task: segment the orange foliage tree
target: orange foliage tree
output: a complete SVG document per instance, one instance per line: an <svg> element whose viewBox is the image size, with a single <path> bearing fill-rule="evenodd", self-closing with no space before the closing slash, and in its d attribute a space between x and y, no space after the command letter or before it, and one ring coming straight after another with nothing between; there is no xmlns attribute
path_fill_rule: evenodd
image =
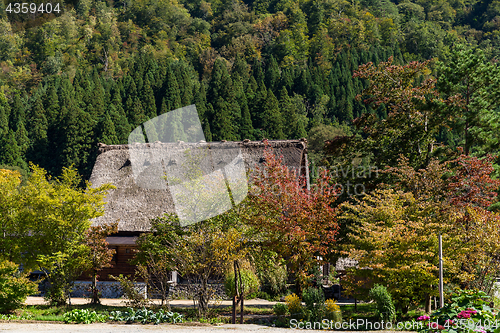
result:
<svg viewBox="0 0 500 333"><path fill-rule="evenodd" d="M255 231L256 238L269 249L279 254L282 258L286 259L289 269L296 274L299 288L305 286L310 275L309 271L331 255L333 251L332 245L338 232L338 225L336 219L336 208L333 206L338 193L331 185L331 180L327 172L322 173L309 191L307 187L305 178L299 176L295 170L291 170L283 164L283 158L275 154L269 144L264 151L265 162L262 167L258 167L252 178L252 188L247 205L245 220Z"/></svg>

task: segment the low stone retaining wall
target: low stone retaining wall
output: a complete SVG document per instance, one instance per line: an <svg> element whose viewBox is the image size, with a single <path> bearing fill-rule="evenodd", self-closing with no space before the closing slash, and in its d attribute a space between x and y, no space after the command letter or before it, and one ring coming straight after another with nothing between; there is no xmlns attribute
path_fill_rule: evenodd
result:
<svg viewBox="0 0 500 333"><path fill-rule="evenodd" d="M97 284L98 289L101 293L101 297L106 298L120 298L123 296L123 292L120 286L120 283L116 281L98 281ZM72 297L91 297L91 281L76 281L74 285L73 291L71 294ZM143 282L136 282L134 284L140 293L147 296L147 285Z"/></svg>
<svg viewBox="0 0 500 333"><path fill-rule="evenodd" d="M195 298L200 289L200 285L194 284L182 284L171 285L169 299L191 299ZM97 284L99 290L102 298L121 298L124 296L121 288L119 282L115 281L98 281ZM91 298L91 281L76 281L74 285L73 291L71 294L72 297L84 297ZM225 293L223 284L210 284L209 287L212 288L215 295L214 299L220 300L229 299ZM135 282L136 287L141 294L147 296L147 285L143 282Z"/></svg>
<svg viewBox="0 0 500 333"><path fill-rule="evenodd" d="M174 286L171 286L169 298L172 299L193 299L198 293L200 289L200 284L186 284L178 284ZM208 288L212 288L215 295L212 299L221 300L225 300L229 299L225 292L223 284L210 284Z"/></svg>

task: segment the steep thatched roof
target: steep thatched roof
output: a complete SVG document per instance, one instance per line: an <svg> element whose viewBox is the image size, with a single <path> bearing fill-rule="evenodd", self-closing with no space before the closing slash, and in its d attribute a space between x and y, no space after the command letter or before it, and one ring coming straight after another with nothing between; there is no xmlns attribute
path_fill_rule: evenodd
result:
<svg viewBox="0 0 500 333"><path fill-rule="evenodd" d="M150 227L150 219L160 216L166 213L175 211L173 198L168 190L156 185L148 178L141 184L136 184L139 178L134 176L131 159L131 150L139 146L119 145L109 145L99 144L99 154L93 169L90 181L95 187L107 183L111 183L117 188L110 191L106 198L105 215L94 220L93 225L117 222L119 223L119 231L147 231ZM256 165L264 162L263 155L265 144L260 141L250 141L246 140L242 142L219 142L201 143L207 147L216 168L219 168L218 164L227 164L220 152L227 149L240 151L247 171L254 169ZM304 175L308 173L307 164L306 141L302 140L278 140L269 142L277 154L282 155L284 163L289 167L299 170L300 174ZM149 149L158 149L181 150L192 144L180 143L163 143L141 144L141 147ZM167 163L175 165L178 161L174 158ZM144 186L145 182L150 185Z"/></svg>

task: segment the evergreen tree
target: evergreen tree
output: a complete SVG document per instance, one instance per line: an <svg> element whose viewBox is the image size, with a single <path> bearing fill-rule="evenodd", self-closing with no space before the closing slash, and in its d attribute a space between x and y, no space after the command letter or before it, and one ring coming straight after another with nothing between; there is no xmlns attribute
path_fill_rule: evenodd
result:
<svg viewBox="0 0 500 333"><path fill-rule="evenodd" d="M20 156L24 158L25 155L29 147L30 141L29 143L28 133L24 125L24 121L23 123L22 121L18 123L17 129L15 133L15 139L18 145L19 149Z"/></svg>
<svg viewBox="0 0 500 333"><path fill-rule="evenodd" d="M0 142L0 147L3 147L0 153L0 165L18 166L26 170L27 166L26 162L21 158L21 154L18 145L16 141L14 132L11 129L1 137Z"/></svg>
<svg viewBox="0 0 500 333"><path fill-rule="evenodd" d="M36 164L45 168L47 163L48 141L47 135L48 123L40 96L36 96L29 114L28 121L30 125L28 131L28 136L31 144L27 153L27 160L34 162Z"/></svg>
<svg viewBox="0 0 500 333"><path fill-rule="evenodd" d="M120 88L117 84L112 90L111 97L110 113L111 119L115 127L116 135L119 143L124 144L128 142L128 137L132 129L128 121L124 110L122 106L122 98L120 92Z"/></svg>
<svg viewBox="0 0 500 333"><path fill-rule="evenodd" d="M249 68L249 66L242 55L238 53L235 58L235 60L231 69L231 78L234 80L238 77L245 86L250 77Z"/></svg>
<svg viewBox="0 0 500 333"><path fill-rule="evenodd" d="M142 98L142 104L144 108L144 111L146 118L151 119L156 117L157 115L157 109L153 90L151 86L150 81L148 77L147 76L144 82L143 89L141 96Z"/></svg>
<svg viewBox="0 0 500 333"><path fill-rule="evenodd" d="M169 67L166 74L166 80L162 90L165 92L164 97L165 104L167 112L175 110L182 107L182 103L179 86L176 77L173 72L171 68Z"/></svg>
<svg viewBox="0 0 500 333"><path fill-rule="evenodd" d="M278 64L274 57L271 55L267 64L265 76L265 83L268 88L272 91L276 91L278 84L280 80L280 72Z"/></svg>
<svg viewBox="0 0 500 333"><path fill-rule="evenodd" d="M25 122L26 120L25 116L26 106L24 102L21 98L19 94L14 94L12 101L11 111L10 112L9 127L15 132L17 131L18 127L18 126L21 122Z"/></svg>
<svg viewBox="0 0 500 333"><path fill-rule="evenodd" d="M265 104L267 97L268 92L265 85L264 85L263 81L260 81L250 108L251 112L251 116L254 128L264 128L262 122L262 114Z"/></svg>
<svg viewBox="0 0 500 333"><path fill-rule="evenodd" d="M3 103L0 99L0 135L7 135L8 129L9 131L9 119L10 109L8 103Z"/></svg>
<svg viewBox="0 0 500 333"><path fill-rule="evenodd" d="M182 61L178 61L175 67L176 71L176 78L179 86L180 92L181 102L181 106L187 106L192 104L193 98L193 81L190 76L188 69L188 64L181 60Z"/></svg>
<svg viewBox="0 0 500 333"><path fill-rule="evenodd" d="M239 139L239 128L241 121L241 111L236 98L236 94L234 86L226 66L223 60L219 59L215 62L207 96L209 101L212 103L215 113L212 119L211 129L214 140L226 140L231 141ZM227 130L229 132L223 132Z"/></svg>
<svg viewBox="0 0 500 333"><path fill-rule="evenodd" d="M281 113L279 107L278 101L275 96L271 90L269 90L267 96L262 113L261 118L262 129L266 131L270 139L285 139L285 135L283 133L283 121Z"/></svg>
<svg viewBox="0 0 500 333"><path fill-rule="evenodd" d="M109 111L107 111L100 121L98 125L98 137L97 141L108 145L115 144L119 142L111 116Z"/></svg>
<svg viewBox="0 0 500 333"><path fill-rule="evenodd" d="M214 108L215 112L211 127L212 131L213 140L218 141L225 140L230 141L234 141L238 140L236 132L232 115L231 116L230 104L221 97L219 97L215 103Z"/></svg>
<svg viewBox="0 0 500 333"><path fill-rule="evenodd" d="M299 121L297 111L290 97L289 96L286 88L283 86L280 92L279 107L281 112L283 120L283 133L286 139L297 139L301 137L298 133Z"/></svg>
<svg viewBox="0 0 500 333"><path fill-rule="evenodd" d="M85 177L89 177L92 167L88 162L92 152L96 150L96 143L93 137L93 120L91 115L77 107L72 107L65 111L65 117L64 121L65 134L62 145L62 154L61 159L62 167L68 167L72 165Z"/></svg>
<svg viewBox="0 0 500 333"><path fill-rule="evenodd" d="M185 132L182 120L182 116L179 112L171 113L167 106L167 98L165 98L162 104L162 114L167 113L166 119L163 123L159 124L160 128L157 129L158 140L162 142L168 142L187 141L187 137Z"/></svg>
<svg viewBox="0 0 500 333"><path fill-rule="evenodd" d="M48 84L47 92L44 97L44 107L47 117L49 128L52 128L58 125L60 119L59 116L60 108L59 103L59 99L57 93L57 89L52 82Z"/></svg>
<svg viewBox="0 0 500 333"><path fill-rule="evenodd" d="M204 124L206 120L210 120L208 118L207 106L206 93L205 85L202 81L198 90L195 95L194 100L198 113L199 118L201 123Z"/></svg>

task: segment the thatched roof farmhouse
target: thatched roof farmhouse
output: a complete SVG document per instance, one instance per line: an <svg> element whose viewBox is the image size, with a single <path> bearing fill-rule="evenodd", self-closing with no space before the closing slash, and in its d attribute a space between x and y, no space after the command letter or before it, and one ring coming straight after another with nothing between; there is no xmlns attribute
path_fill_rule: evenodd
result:
<svg viewBox="0 0 500 333"><path fill-rule="evenodd" d="M139 186L134 175L131 160L129 145L109 145L99 144L99 154L95 163L90 180L93 186L98 186L109 182L117 188L110 191L106 198L105 214L94 220L93 225L118 222L120 235L136 235L149 230L151 219L170 212L175 212L173 200L168 188L159 188ZM255 166L264 162L263 155L265 143L261 141L252 141L247 140L239 142L214 142L206 143L209 152L213 155L215 160L214 165L217 166L224 161L217 162L217 153L225 149L236 149L240 151L247 171L251 171ZM299 171L300 175L308 175L308 169L306 141L302 140L284 140L268 141L276 153L283 156L284 163L289 167ZM190 144L180 143L147 143L142 145L152 149L159 146L172 150ZM169 162L169 164L176 164L175 158Z"/></svg>

